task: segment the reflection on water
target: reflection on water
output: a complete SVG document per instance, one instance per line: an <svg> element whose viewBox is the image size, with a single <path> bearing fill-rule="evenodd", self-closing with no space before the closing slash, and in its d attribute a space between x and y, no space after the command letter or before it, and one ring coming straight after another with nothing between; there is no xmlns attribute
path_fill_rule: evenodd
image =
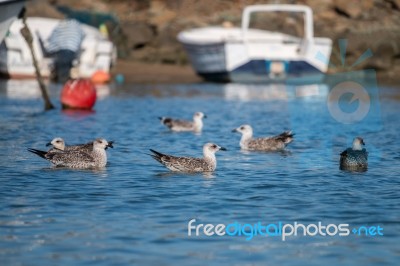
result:
<svg viewBox="0 0 400 266"><path fill-rule="evenodd" d="M96 90L97 94L97 98L99 99L103 99L110 95L111 92L110 85L106 84L101 84L99 85L95 85Z"/></svg>
<svg viewBox="0 0 400 266"><path fill-rule="evenodd" d="M239 100L243 101L260 100L285 100L289 97L300 97L304 98L312 96L326 97L328 89L326 84L300 85L270 84L263 85L261 84L237 84L233 83L223 84L213 84L174 85L135 85L132 87L108 85L109 84L96 85L97 97L101 100L111 95L123 95L127 94L144 97L145 96L150 96L163 98L168 97L205 97L214 96L218 97L222 96L229 100ZM11 99L41 99L41 93L36 80L14 80L0 81L0 88L6 88L7 96ZM52 96L57 96L62 88L62 84L47 84L48 90Z"/></svg>
<svg viewBox="0 0 400 266"><path fill-rule="evenodd" d="M2 265L31 265L35 260L45 265L61 264L80 265L129 265L192 264L194 258L201 265L241 265L245 264L264 265L267 260L270 265L282 265L290 258L296 258L296 264L317 265L361 264L394 265L398 262L398 243L400 239L400 211L398 149L399 100L384 95L398 95L399 91L380 89L381 100L371 93L371 113L379 111L379 115L368 114L365 121L343 125L332 116L327 105L331 85L288 86L278 85L206 84L176 85L139 85L109 86L109 91L101 96L92 113L53 111L43 113L40 95L31 99L30 92L36 88L34 83L12 83L0 83L0 165L0 254ZM352 226L379 225L384 228L384 237L351 236L345 237L292 237L283 243L278 237L255 237L249 242L243 237L187 237L187 223L194 218L200 223L259 223L293 222L314 223L347 223ZM54 169L44 160L26 151L27 148L46 149L45 144L55 137L63 137L68 144L85 143L99 136L115 141L114 149L107 150L109 164L100 171L86 170ZM218 168L212 175L171 173L148 155L150 148L185 156L200 156L202 147L205 142L215 142L229 150L217 154ZM241 152L239 145L240 136L230 131L244 123L252 124L256 136L274 135L290 128L297 135L285 153ZM364 138L369 155L369 170L363 173L350 173L339 170L339 154L350 145L355 135L360 135ZM202 134L169 132L158 120L159 116L190 118L195 111L207 113ZM340 98L346 112L354 112L361 102L345 95ZM61 85L50 84L49 90L52 100L58 107Z"/></svg>
<svg viewBox="0 0 400 266"><path fill-rule="evenodd" d="M164 178L171 177L175 176L180 175L183 177L192 176L192 177L196 177L200 175L204 177L205 178L215 178L216 176L212 172L196 173L176 173L171 171L165 170L165 172L163 172L155 174L156 177Z"/></svg>
<svg viewBox="0 0 400 266"><path fill-rule="evenodd" d="M41 98L41 92L38 84L36 80L0 80L0 88L4 87L6 90L7 97L11 99L34 99Z"/></svg>
<svg viewBox="0 0 400 266"><path fill-rule="evenodd" d="M224 91L226 100L239 100L243 101L258 100L287 100L287 95L286 86L283 84L261 85L257 84L258 85L252 85L238 84L233 83L224 85Z"/></svg>
<svg viewBox="0 0 400 266"><path fill-rule="evenodd" d="M39 99L42 97L40 88L38 84L37 80L33 79L27 80L14 80L12 79L8 80L4 80L0 79L0 94L4 91L9 99L18 99L22 100L27 99ZM100 100L105 98L111 94L112 89L113 85L105 84L95 85L96 90L97 94L97 99ZM50 83L46 81L45 85L50 95L55 96L59 94L63 86L62 84L58 84Z"/></svg>
<svg viewBox="0 0 400 266"><path fill-rule="evenodd" d="M289 98L296 97L306 99L309 97L313 97L326 98L328 92L328 88L326 84L298 85L272 84L263 85L261 84L236 84L232 83L223 85L225 97L228 100L237 100L246 101L259 100L263 101L276 100L288 100Z"/></svg>
<svg viewBox="0 0 400 266"><path fill-rule="evenodd" d="M78 119L82 119L88 116L93 115L97 112L94 110L76 109L62 109L62 113L68 116Z"/></svg>

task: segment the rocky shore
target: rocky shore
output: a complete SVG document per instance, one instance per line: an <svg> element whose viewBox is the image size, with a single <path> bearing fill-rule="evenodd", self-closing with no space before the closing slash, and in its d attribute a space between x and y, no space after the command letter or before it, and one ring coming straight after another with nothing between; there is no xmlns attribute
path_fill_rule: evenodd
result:
<svg viewBox="0 0 400 266"><path fill-rule="evenodd" d="M63 6L92 13L108 13L117 18L118 25L107 24L110 34L110 38L117 44L122 66L117 67L116 71L122 73L132 71L142 73L141 79L145 80L146 70L151 71L155 65L162 72L166 79L184 79L190 81L198 79L190 68L186 54L176 39L176 35L182 30L197 27L227 23L237 26L241 24L241 13L244 7L252 4L283 3L292 4L304 4L310 6L314 12L314 24L315 36L328 37L334 40L331 62L340 67L330 69L330 72L368 68L375 68L379 75L392 79L398 79L397 74L400 70L400 0L299 0L265 1L247 0L204 0L200 1L190 0L85 0L34 0L28 2L28 16L65 17L56 7ZM301 28L296 20L292 17L272 16L261 21L271 29L283 30L283 25L294 33L301 35ZM339 53L338 39L347 39L346 64L342 66ZM367 60L353 69L351 65L368 49L372 50L373 56ZM163 66L168 66L168 70L162 70Z"/></svg>

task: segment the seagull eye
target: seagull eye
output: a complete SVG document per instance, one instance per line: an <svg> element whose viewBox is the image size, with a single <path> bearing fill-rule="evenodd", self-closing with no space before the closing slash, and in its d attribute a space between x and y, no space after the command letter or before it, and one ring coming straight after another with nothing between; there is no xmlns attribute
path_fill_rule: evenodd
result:
<svg viewBox="0 0 400 266"><path fill-rule="evenodd" d="M244 129L243 125L242 127L240 127L241 130L245 130Z"/></svg>
<svg viewBox="0 0 400 266"><path fill-rule="evenodd" d="M57 139L56 143L60 143L62 141L58 140Z"/></svg>
<svg viewBox="0 0 400 266"><path fill-rule="evenodd" d="M212 145L212 149L213 147L214 149L218 147L216 145Z"/></svg>

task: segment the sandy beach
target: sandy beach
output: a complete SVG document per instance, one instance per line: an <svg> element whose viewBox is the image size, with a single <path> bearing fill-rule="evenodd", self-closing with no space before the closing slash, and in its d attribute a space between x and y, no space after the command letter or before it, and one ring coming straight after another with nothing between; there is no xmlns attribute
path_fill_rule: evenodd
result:
<svg viewBox="0 0 400 266"><path fill-rule="evenodd" d="M171 65L155 63L154 64L148 63L144 63L132 61L119 60L112 70L112 75L123 74L126 83L169 83L167 84L176 83L195 83L203 81L199 76L197 76L190 65L181 66L175 65Z"/></svg>

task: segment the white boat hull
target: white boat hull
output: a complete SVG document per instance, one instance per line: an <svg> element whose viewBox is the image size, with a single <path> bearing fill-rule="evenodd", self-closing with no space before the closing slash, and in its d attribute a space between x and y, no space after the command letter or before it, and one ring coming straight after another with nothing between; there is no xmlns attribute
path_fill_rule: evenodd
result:
<svg viewBox="0 0 400 266"><path fill-rule="evenodd" d="M102 36L96 28L82 24L82 28L85 33L85 37L82 42L79 57L73 69L74 76L82 78L90 78L96 71L101 70L108 73L116 60L116 49L112 43ZM10 34L5 38L4 43L0 48L0 74L16 79L31 78L35 78L35 70L32 61L31 53L28 46L20 32L23 25L21 20L17 20L10 26ZM53 58L47 57L39 40L47 40L53 30L57 25L60 20L45 18L28 18L27 23L33 36L33 46L42 76L46 78L50 77L53 64Z"/></svg>

